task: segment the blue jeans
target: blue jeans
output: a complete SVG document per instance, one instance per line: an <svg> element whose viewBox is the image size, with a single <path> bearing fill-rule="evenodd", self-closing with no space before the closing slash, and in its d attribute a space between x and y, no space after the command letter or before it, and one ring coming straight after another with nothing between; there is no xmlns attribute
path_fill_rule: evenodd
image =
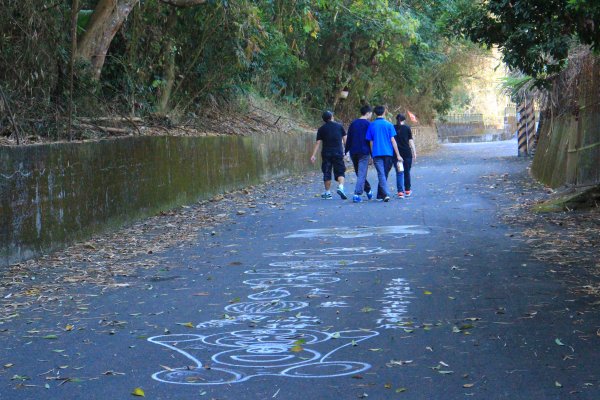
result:
<svg viewBox="0 0 600 400"><path fill-rule="evenodd" d="M391 168L392 161L392 156L378 156L373 158L373 162L377 172L378 178L378 199L391 195L389 193L387 181L387 176Z"/></svg>
<svg viewBox="0 0 600 400"><path fill-rule="evenodd" d="M355 166L356 176L357 174L357 180L354 193L357 195L361 195L366 188L367 192L371 190L368 181L366 180L368 169L368 165L370 157L369 155L357 155L351 157Z"/></svg>
<svg viewBox="0 0 600 400"><path fill-rule="evenodd" d="M398 164L399 163L395 162L394 166L396 173L396 184L397 192L404 192L405 190L405 186L404 171L399 171L398 168Z"/></svg>

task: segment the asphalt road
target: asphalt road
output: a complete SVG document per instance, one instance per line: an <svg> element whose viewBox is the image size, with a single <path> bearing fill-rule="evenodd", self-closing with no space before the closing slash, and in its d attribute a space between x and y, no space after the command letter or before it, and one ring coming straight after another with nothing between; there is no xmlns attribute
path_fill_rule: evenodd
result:
<svg viewBox="0 0 600 400"><path fill-rule="evenodd" d="M516 143L445 145L439 153L419 159L413 169L414 194L410 199L356 204L338 199L320 200L321 184L316 174L313 182L285 185L288 201L273 208L266 204L214 229L212 235L200 231L196 245L166 251L160 268L121 279L130 287L101 293L83 285L80 292L90 295L84 310L67 302L52 306L52 312L24 316L0 327L0 399L127 399L139 387L148 399L270 399L293 400L322 399L600 399L599 312L577 297L552 272L553 266L535 262L525 241L514 239L514 228L503 223L500 216L520 201L520 185L527 180L528 161L516 158ZM41 336L49 327L63 331L55 337ZM353 176L346 187L355 186ZM373 170L369 180L377 182ZM504 191L495 182L503 181Z"/></svg>

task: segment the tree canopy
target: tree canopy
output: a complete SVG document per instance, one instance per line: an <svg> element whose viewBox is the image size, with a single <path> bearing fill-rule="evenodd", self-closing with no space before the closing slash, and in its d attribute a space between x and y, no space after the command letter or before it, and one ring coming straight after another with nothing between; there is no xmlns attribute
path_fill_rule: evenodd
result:
<svg viewBox="0 0 600 400"><path fill-rule="evenodd" d="M363 103L385 103L395 108L416 110L425 121L450 108L451 93L479 48L453 34L454 22L451 17L464 8L463 0L434 1L422 0L83 0L42 5L34 0L1 0L0 30L0 80L27 121L36 120L27 129L50 132L53 124L59 125L71 97L78 115L113 112L125 114L178 116L200 114L205 104L235 97L251 91L300 108L332 108L339 112L351 114ZM69 59L74 59L75 86L72 94L68 83L70 74ZM69 27L72 14L76 17L76 38ZM345 101L340 94L343 90L350 93ZM470 8L472 18L478 9Z"/></svg>
<svg viewBox="0 0 600 400"><path fill-rule="evenodd" d="M590 45L595 51L600 50L600 2L594 0L461 0L455 11L455 17L458 22L457 30L472 40L490 47L499 45L504 55L504 60L509 67L521 71L542 81L563 69L567 62L570 50L575 43Z"/></svg>

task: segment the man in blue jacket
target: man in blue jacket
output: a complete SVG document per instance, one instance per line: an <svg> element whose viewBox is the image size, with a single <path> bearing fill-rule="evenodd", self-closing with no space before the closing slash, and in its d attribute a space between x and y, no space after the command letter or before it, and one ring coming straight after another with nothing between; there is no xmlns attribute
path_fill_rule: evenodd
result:
<svg viewBox="0 0 600 400"><path fill-rule="evenodd" d="M369 126L366 133L366 140L370 141L371 153L378 177L378 200L381 196L384 202L390 201L390 194L387 182L387 176L393 164L393 156L396 155L396 159L400 162L403 160L399 153L395 138L396 133L394 127L390 122L386 121L384 116L385 110L385 106L377 106L374 110L376 118Z"/></svg>
<svg viewBox="0 0 600 400"><path fill-rule="evenodd" d="M357 178L353 200L355 202L362 202L363 189L365 191L369 200L372 198L371 186L366 178L368 170L368 165L370 158L370 147L369 143L366 139L366 133L369 126L372 113L372 108L367 105L360 108L361 117L353 121L350 125L348 129L345 151L346 155L349 151Z"/></svg>

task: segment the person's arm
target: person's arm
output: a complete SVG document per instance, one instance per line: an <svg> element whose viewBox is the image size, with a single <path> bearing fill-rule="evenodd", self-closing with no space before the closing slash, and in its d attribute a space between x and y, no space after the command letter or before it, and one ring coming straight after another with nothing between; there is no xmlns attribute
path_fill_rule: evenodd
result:
<svg viewBox="0 0 600 400"><path fill-rule="evenodd" d="M320 145L322 141L323 140L317 140L314 146L313 152L310 159L312 163L315 163L316 159L316 155L319 149Z"/></svg>
<svg viewBox="0 0 600 400"><path fill-rule="evenodd" d="M344 138L345 138L344 149L344 154L347 154L349 151L351 147L352 143L352 135L350 129L348 133Z"/></svg>
<svg viewBox="0 0 600 400"><path fill-rule="evenodd" d="M400 155L394 135L391 139L392 146L396 155L397 160L400 162L404 161Z"/></svg>
<svg viewBox="0 0 600 400"><path fill-rule="evenodd" d="M416 151L414 140L411 138L409 141L409 147L410 147L413 159L413 161L416 161L417 156Z"/></svg>

